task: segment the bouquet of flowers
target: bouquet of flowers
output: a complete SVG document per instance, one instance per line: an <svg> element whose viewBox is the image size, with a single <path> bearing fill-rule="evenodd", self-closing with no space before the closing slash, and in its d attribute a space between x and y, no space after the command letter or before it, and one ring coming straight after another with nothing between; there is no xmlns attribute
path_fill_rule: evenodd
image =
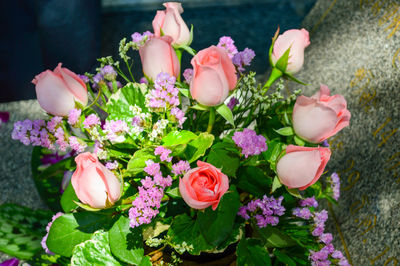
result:
<svg viewBox="0 0 400 266"><path fill-rule="evenodd" d="M95 74L77 75L60 64L52 71L48 69L34 78L38 103L48 114L48 120L20 121L15 123L12 138L36 147L32 158L33 172L39 191L55 214L47 226L49 212L20 209L30 226L40 227L42 249L23 241L14 249L1 248L5 252L37 264L53 263L79 265L176 265L190 260L209 261L229 257L239 265L349 265L342 253L334 248L331 234L324 231L328 213L318 209L318 200L325 199L335 204L340 192L338 175L333 173L320 181L331 154L327 139L349 125L350 115L342 95L331 95L328 87L323 84L313 97L299 96L300 90L291 91L284 81L288 79L306 85L293 76L303 65L305 48L310 44L308 32L304 29L289 30L280 35L276 32L269 50L269 59L272 71L266 83L258 83L255 72L246 73L245 67L249 65L256 54L249 48L239 52L230 37L221 37L219 43L197 52L190 47L193 37L193 27L189 29L180 15L183 11L180 3L164 3L166 10L158 11L152 23L154 32L134 33L131 40L122 39L119 46L120 62L108 57L98 59L100 65ZM139 83L135 81L129 53L140 53L144 76ZM181 53L190 53L193 68L180 72ZM7 205L0 212L11 212L15 206ZM22 229L24 220L18 220Z"/></svg>

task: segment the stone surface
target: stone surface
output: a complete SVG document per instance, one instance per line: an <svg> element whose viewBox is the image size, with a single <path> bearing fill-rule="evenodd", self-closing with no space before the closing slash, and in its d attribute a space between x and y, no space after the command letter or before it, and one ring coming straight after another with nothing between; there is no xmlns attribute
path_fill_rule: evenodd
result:
<svg viewBox="0 0 400 266"><path fill-rule="evenodd" d="M400 206L400 154L399 150L400 138L399 128L400 124L400 51L400 1L378 0L319 0L304 21L304 27L311 32L311 45L306 49L304 69L296 76L303 81L312 85L303 90L305 95L312 95L319 87L320 83L327 84L331 89L331 94L341 94L345 96L352 115L350 127L345 129L335 137L330 139L333 155L328 165L329 169L338 171L342 181L342 193L338 207L333 208L345 242L343 246L338 232L332 222L330 229L336 232L335 245L347 250L354 265L396 265L400 259L400 214L398 210Z"/></svg>

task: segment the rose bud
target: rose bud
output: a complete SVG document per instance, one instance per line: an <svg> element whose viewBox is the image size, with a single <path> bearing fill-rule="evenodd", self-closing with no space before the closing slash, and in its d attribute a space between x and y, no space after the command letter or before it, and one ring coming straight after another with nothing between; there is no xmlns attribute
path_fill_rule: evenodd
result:
<svg viewBox="0 0 400 266"><path fill-rule="evenodd" d="M294 130L298 136L312 143L319 143L334 135L343 128L349 125L351 115L347 107L346 101L342 95L336 95L330 96L330 89L325 85L320 85L320 91L315 94L311 97L301 96L298 97L294 106L292 117Z"/></svg>
<svg viewBox="0 0 400 266"><path fill-rule="evenodd" d="M172 76L178 77L180 70L180 66L179 61L175 52L171 45L172 39L170 36L164 36L162 37L151 37L144 45L139 48L139 52L142 64L144 74L151 79L155 80L158 74L162 72L166 72Z"/></svg>
<svg viewBox="0 0 400 266"><path fill-rule="evenodd" d="M85 83L73 72L66 68L63 68L60 62L54 70L55 71L47 70L36 76L32 81L35 85L37 99L41 107L47 112L53 115L60 116L67 116L70 110L75 109L75 100L85 107L88 101L87 89Z"/></svg>
<svg viewBox="0 0 400 266"><path fill-rule="evenodd" d="M286 185L289 189L296 188L303 190L312 185L319 179L323 172L326 165L330 158L331 152L329 148L313 147L306 147L291 145L286 147L286 153L278 162L276 167L278 176L282 184Z"/></svg>
<svg viewBox="0 0 400 266"><path fill-rule="evenodd" d="M78 155L75 159L77 166L76 171L72 174L71 182L77 196L81 202L95 208L102 209L112 205L121 197L121 183L115 175L102 164L98 161L97 156L93 153L87 152Z"/></svg>
<svg viewBox="0 0 400 266"><path fill-rule="evenodd" d="M225 50L215 46L210 47L200 51L192 58L191 63L193 67L193 76L190 85L190 91L193 98L202 105L211 106L215 106L223 103L229 94L229 91L235 88L237 81L236 71L234 66L226 51Z"/></svg>
<svg viewBox="0 0 400 266"><path fill-rule="evenodd" d="M190 32L187 26L182 18L180 14L184 12L180 2L168 2L163 4L166 8L166 10L158 11L152 23L155 36L161 36L161 30L164 35L171 36L173 40L171 44L184 45L189 45L190 39Z"/></svg>
<svg viewBox="0 0 400 266"><path fill-rule="evenodd" d="M211 205L214 211L220 202L221 198L229 188L229 182L228 177L217 168L211 164L200 161L197 161L198 167L190 170L180 179L179 186L179 190L184 201L191 207L195 209L204 209Z"/></svg>
<svg viewBox="0 0 400 266"><path fill-rule="evenodd" d="M304 29L299 30L295 29L287 31L280 35L279 35L274 44L273 51L271 58L274 65L279 59L286 51L290 47L289 57L287 66L286 70L282 69L280 70L288 73L293 74L297 72L302 68L304 61L304 49L310 44L308 31Z"/></svg>

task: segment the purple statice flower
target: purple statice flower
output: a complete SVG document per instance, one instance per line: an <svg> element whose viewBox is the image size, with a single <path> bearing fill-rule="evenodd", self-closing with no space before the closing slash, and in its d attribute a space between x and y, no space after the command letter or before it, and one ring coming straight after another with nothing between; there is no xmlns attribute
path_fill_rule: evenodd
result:
<svg viewBox="0 0 400 266"><path fill-rule="evenodd" d="M134 126L141 127L142 125L142 119L138 116L136 116L132 118L132 125Z"/></svg>
<svg viewBox="0 0 400 266"><path fill-rule="evenodd" d="M53 222L59 217L63 215L63 213L59 212L53 216L51 221L50 221L46 227L46 234L41 241L42 248L44 249L46 253L50 255L54 255L54 253L49 250L46 243L49 231Z"/></svg>
<svg viewBox="0 0 400 266"><path fill-rule="evenodd" d="M27 133L29 132L31 127L22 121L18 121L14 123L14 127L11 135L12 139L17 140L18 140L24 144L25 145L29 145L30 143L30 139Z"/></svg>
<svg viewBox="0 0 400 266"><path fill-rule="evenodd" d="M329 146L329 141L328 140L324 140L321 145L321 146L325 147L329 147L330 145Z"/></svg>
<svg viewBox="0 0 400 266"><path fill-rule="evenodd" d="M71 136L68 138L69 144L72 150L76 151L78 153L82 153L85 149L87 146L88 145L84 142L80 140L76 137L75 136Z"/></svg>
<svg viewBox="0 0 400 266"><path fill-rule="evenodd" d="M95 114L91 114L87 117L86 118L83 123L84 127L84 128L89 129L97 125L100 125L100 118Z"/></svg>
<svg viewBox="0 0 400 266"><path fill-rule="evenodd" d="M93 79L93 83L97 86L97 84L103 80L104 78L101 73L96 73L98 74L94 75L92 79Z"/></svg>
<svg viewBox="0 0 400 266"><path fill-rule="evenodd" d="M107 162L105 165L106 168L110 170L114 170L118 168L118 162L116 161L112 161L114 162Z"/></svg>
<svg viewBox="0 0 400 266"><path fill-rule="evenodd" d="M185 69L183 73L183 77L185 78L186 83L190 84L192 80L193 74L193 70L192 68L188 68L186 69Z"/></svg>
<svg viewBox="0 0 400 266"><path fill-rule="evenodd" d="M62 117L56 116L54 117L52 117L50 121L47 122L47 128L49 132L55 134L56 130L56 128L60 125L62 121Z"/></svg>
<svg viewBox="0 0 400 266"><path fill-rule="evenodd" d="M103 148L103 144L100 142L96 140L94 146L93 154L94 153L95 153L99 159L104 160L107 158L107 153Z"/></svg>
<svg viewBox="0 0 400 266"><path fill-rule="evenodd" d="M145 78L147 77L144 77L140 78L140 79L139 83L144 84L148 84L149 83L147 79Z"/></svg>
<svg viewBox="0 0 400 266"><path fill-rule="evenodd" d="M328 217L328 214L326 210L322 210L321 212L315 212L313 217L315 226L314 230L312 231L312 235L315 236L321 236L323 233L325 229L325 223Z"/></svg>
<svg viewBox="0 0 400 266"><path fill-rule="evenodd" d="M340 179L338 174L334 172L331 176L330 175L329 181L331 184L331 188L333 192L333 198L336 200L338 200L340 196Z"/></svg>
<svg viewBox="0 0 400 266"><path fill-rule="evenodd" d="M310 258L313 262L324 261L328 259L329 255L328 251L321 249L320 251L316 251L310 250Z"/></svg>
<svg viewBox="0 0 400 266"><path fill-rule="evenodd" d="M309 219L312 217L312 214L309 208L296 208L292 210L292 214L295 216L300 217L300 218L308 220Z"/></svg>
<svg viewBox="0 0 400 266"><path fill-rule="evenodd" d="M168 155L171 153L171 150L168 149L162 146L157 146L154 153L156 155L160 155L160 160L162 161L171 162L172 158L172 157Z"/></svg>
<svg viewBox="0 0 400 266"><path fill-rule="evenodd" d="M161 109L175 107L179 105L179 96L178 98L179 90L175 86L176 78L167 73L162 72L158 74L154 83L154 89L150 91L147 97L149 101L148 106L151 108Z"/></svg>
<svg viewBox="0 0 400 266"><path fill-rule="evenodd" d="M220 36L219 42L217 45L217 47L224 49L228 54L228 55L231 60L234 56L234 55L238 53L238 51L236 47L232 38L228 36L222 36L221 38Z"/></svg>
<svg viewBox="0 0 400 266"><path fill-rule="evenodd" d="M110 81L108 82L107 83L108 88L112 90L114 89L113 86L113 82ZM115 81L116 85L117 88L121 88L123 87L121 82L117 81Z"/></svg>
<svg viewBox="0 0 400 266"><path fill-rule="evenodd" d="M54 135L57 139L56 140L56 144L58 144L59 151L60 150L65 152L68 147L69 146L68 141L66 138L66 136L63 128L59 126L54 134Z"/></svg>
<svg viewBox="0 0 400 266"><path fill-rule="evenodd" d="M0 266L18 266L19 264L19 260L16 258L11 258L11 259L4 261L1 263L0 262Z"/></svg>
<svg viewBox="0 0 400 266"><path fill-rule="evenodd" d="M307 198L306 198L302 200L301 199L299 203L301 207L318 207L318 203L315 198L315 196Z"/></svg>
<svg viewBox="0 0 400 266"><path fill-rule="evenodd" d="M178 107L174 107L172 108L170 113L175 117L178 122L179 127L182 128L183 123L186 121L187 117L185 117L185 113L180 109Z"/></svg>
<svg viewBox="0 0 400 266"><path fill-rule="evenodd" d="M120 143L124 141L125 139L125 135L129 130L127 123L125 121L119 120L115 121L111 120L112 121L106 121L103 128L103 132L106 134L106 138L112 142L113 143Z"/></svg>
<svg viewBox="0 0 400 266"><path fill-rule="evenodd" d="M239 100L237 98L233 97L231 98L230 99L230 100L227 105L230 110L234 110L233 109L237 104L239 104Z"/></svg>
<svg viewBox="0 0 400 266"><path fill-rule="evenodd" d="M154 34L149 31L147 31L142 34L136 32L131 35L132 41L134 45L133 49L138 49L145 44L148 39L154 35Z"/></svg>
<svg viewBox="0 0 400 266"><path fill-rule="evenodd" d="M0 127L2 123L7 123L9 119L10 115L9 112L0 112Z"/></svg>
<svg viewBox="0 0 400 266"><path fill-rule="evenodd" d="M344 257L341 251L337 250L335 250L331 255L332 258L336 259L340 259Z"/></svg>
<svg viewBox="0 0 400 266"><path fill-rule="evenodd" d="M115 80L117 76L117 73L111 65L106 65L100 69L100 73L106 80L111 81Z"/></svg>
<svg viewBox="0 0 400 266"><path fill-rule="evenodd" d="M85 75L77 74L77 75L84 83L88 83L89 82L89 78Z"/></svg>
<svg viewBox="0 0 400 266"><path fill-rule="evenodd" d="M232 59L233 64L238 67L236 68L241 72L245 71L244 66L248 66L252 63L251 62L255 56L255 52L251 49L247 48L244 48L246 49L238 53L236 53Z"/></svg>
<svg viewBox="0 0 400 266"><path fill-rule="evenodd" d="M177 163L172 165L172 173L176 175L183 175L190 170L190 165L188 161L181 160Z"/></svg>
<svg viewBox="0 0 400 266"><path fill-rule="evenodd" d="M265 227L269 224L275 227L279 222L279 217L277 216L281 216L285 213L285 209L282 205L283 195L276 199L272 196L268 198L265 194L262 199L257 199L250 202L246 206L242 206L237 214L247 220L253 217L256 219L257 225L261 228Z"/></svg>
<svg viewBox="0 0 400 266"><path fill-rule="evenodd" d="M347 261L348 260L344 257L340 259L338 265L341 266L351 266L351 264Z"/></svg>
<svg viewBox="0 0 400 266"><path fill-rule="evenodd" d="M322 242L327 245L331 243L333 239L333 237L331 233L324 233L320 236L319 237L319 241Z"/></svg>
<svg viewBox="0 0 400 266"><path fill-rule="evenodd" d="M71 110L70 109L68 116L68 123L72 126L73 126L77 123L79 119L81 114L81 110L79 109L75 109L75 108Z"/></svg>
<svg viewBox="0 0 400 266"><path fill-rule="evenodd" d="M241 132L235 132L233 137L232 138L237 146L241 148L242 149L241 153L247 158L250 155L257 155L267 150L266 139L261 135L257 135L255 131L246 128Z"/></svg>
<svg viewBox="0 0 400 266"><path fill-rule="evenodd" d="M161 201L164 195L164 189L168 186L172 186L172 179L169 175L166 178L162 177L162 174L160 170L160 165L150 160L147 160L146 165L145 172L154 177L148 176L141 180L142 186L138 187L139 194L132 203L133 207L129 210L130 226L133 228L141 225L142 224L149 224L154 217L159 213L158 209L161 205Z"/></svg>

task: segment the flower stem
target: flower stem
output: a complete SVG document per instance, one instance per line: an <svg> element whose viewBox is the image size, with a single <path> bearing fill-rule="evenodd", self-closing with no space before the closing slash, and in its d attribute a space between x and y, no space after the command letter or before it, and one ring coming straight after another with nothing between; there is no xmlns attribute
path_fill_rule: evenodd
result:
<svg viewBox="0 0 400 266"><path fill-rule="evenodd" d="M265 84L264 83L263 90L265 90L264 95L267 92L270 87L276 80L282 76L283 76L283 72L278 69L274 67L272 70L271 74L269 78Z"/></svg>
<svg viewBox="0 0 400 266"><path fill-rule="evenodd" d="M181 66L181 62L182 52L180 49L175 49L176 54L179 62L179 66ZM181 78L180 78L181 76L180 71L177 78L178 83L179 81L180 83Z"/></svg>
<svg viewBox="0 0 400 266"><path fill-rule="evenodd" d="M97 103L98 99L99 100L102 93L102 90L99 90L97 95L96 97L91 104L86 107L85 109L88 109Z"/></svg>
<svg viewBox="0 0 400 266"><path fill-rule="evenodd" d="M212 133L211 132L213 128L213 125L215 121L215 107L211 107L210 109L209 120L207 130L208 133Z"/></svg>

